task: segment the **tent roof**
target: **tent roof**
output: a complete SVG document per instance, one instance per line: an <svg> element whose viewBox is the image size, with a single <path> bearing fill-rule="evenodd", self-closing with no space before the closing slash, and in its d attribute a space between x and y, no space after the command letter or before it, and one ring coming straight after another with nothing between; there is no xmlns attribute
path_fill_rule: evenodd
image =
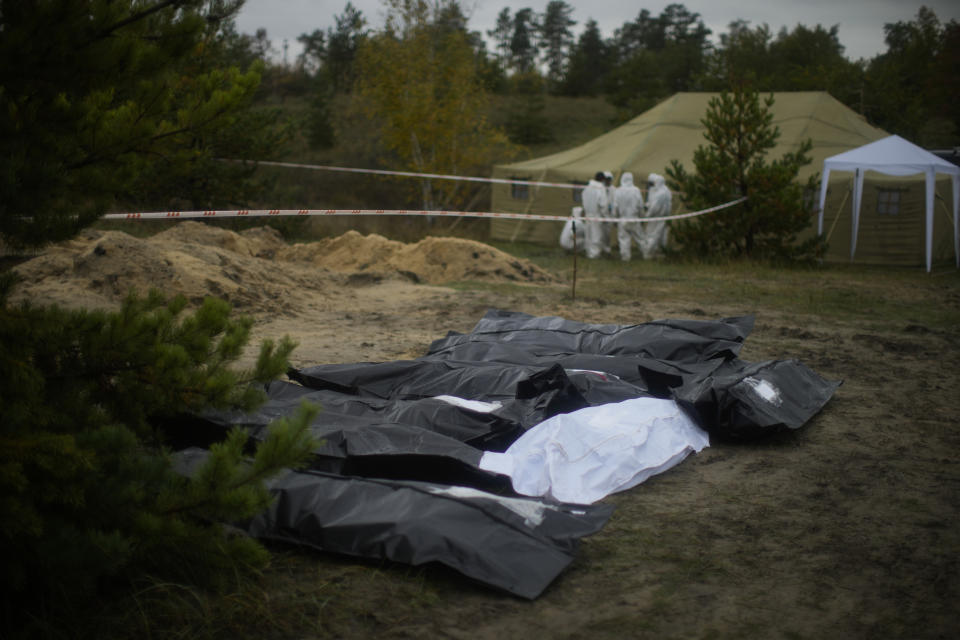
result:
<svg viewBox="0 0 960 640"><path fill-rule="evenodd" d="M852 171L856 169L872 170L889 175L902 176L923 173L932 168L938 173L960 175L960 167L896 135L891 136L825 159L824 168L834 171Z"/></svg>
<svg viewBox="0 0 960 640"><path fill-rule="evenodd" d="M653 172L662 173L674 158L689 164L697 147L706 144L701 121L705 115L711 98L719 97L720 93L677 93L626 123L580 146L550 155L525 161L497 166L498 174L545 176L570 180L587 180L599 170L609 170L614 172L631 171L640 176ZM826 157L886 137L887 133L870 125L858 114L825 92L776 92L772 106L773 124L779 127L781 136L776 147L770 151L770 156L776 158L796 149L807 137L813 140L812 162L801 176L818 171Z"/></svg>

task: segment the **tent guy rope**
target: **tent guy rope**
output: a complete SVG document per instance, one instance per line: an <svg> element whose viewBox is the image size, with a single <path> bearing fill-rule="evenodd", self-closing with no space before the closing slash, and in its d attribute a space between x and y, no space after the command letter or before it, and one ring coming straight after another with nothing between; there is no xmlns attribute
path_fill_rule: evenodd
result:
<svg viewBox="0 0 960 640"><path fill-rule="evenodd" d="M264 161L250 161L250 164L288 168L328 171L393 176L441 179L473 182L517 185L540 186L583 189L586 184L566 183L559 183L510 179L489 178L446 174L425 173L388 170L357 168L274 161ZM226 162L243 163L246 161L230 159L221 159Z"/></svg>
<svg viewBox="0 0 960 640"><path fill-rule="evenodd" d="M241 164L247 164L268 166L284 168L366 174L402 177L425 178L484 183L533 186L537 188L542 187L581 189L587 186L586 183L574 183L552 182L533 180L494 178L448 174L428 173L347 167L278 161L253 160L249 161L229 158L220 158L219 161ZM645 194L647 189L641 189Z"/></svg>

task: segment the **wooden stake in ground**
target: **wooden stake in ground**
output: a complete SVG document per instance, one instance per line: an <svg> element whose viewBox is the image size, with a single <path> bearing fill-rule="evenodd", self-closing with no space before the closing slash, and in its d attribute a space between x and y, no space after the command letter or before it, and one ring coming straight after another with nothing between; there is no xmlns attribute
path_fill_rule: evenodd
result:
<svg viewBox="0 0 960 640"><path fill-rule="evenodd" d="M573 249L573 268L572 291L572 302L575 302L576 283L577 271L577 257L578 249L576 241L577 234L576 233L576 220L575 217L572 221Z"/></svg>

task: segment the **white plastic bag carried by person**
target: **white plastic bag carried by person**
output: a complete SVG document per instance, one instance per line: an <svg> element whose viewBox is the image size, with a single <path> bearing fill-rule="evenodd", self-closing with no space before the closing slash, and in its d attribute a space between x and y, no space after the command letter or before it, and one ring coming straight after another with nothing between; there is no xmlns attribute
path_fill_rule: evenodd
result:
<svg viewBox="0 0 960 640"><path fill-rule="evenodd" d="M645 218L670 216L672 209L672 195L665 183L664 177L655 173L650 173L648 179L648 191ZM652 258L663 250L667 240L667 228L666 221L643 222L643 235L641 250L644 259Z"/></svg>
<svg viewBox="0 0 960 640"><path fill-rule="evenodd" d="M620 186L616 189L614 197L614 209L615 215L618 219L618 230L617 234L620 256L623 261L629 261L631 257L631 244L635 243L642 252L643 233L638 220L642 213L644 204L640 189L634 185L632 172L625 172L621 175Z"/></svg>
<svg viewBox="0 0 960 640"><path fill-rule="evenodd" d="M583 214L583 208L579 206L572 208L572 218L566 221L560 235L559 242L561 247L570 251L574 250L581 252L585 250L585 225L582 220Z"/></svg>

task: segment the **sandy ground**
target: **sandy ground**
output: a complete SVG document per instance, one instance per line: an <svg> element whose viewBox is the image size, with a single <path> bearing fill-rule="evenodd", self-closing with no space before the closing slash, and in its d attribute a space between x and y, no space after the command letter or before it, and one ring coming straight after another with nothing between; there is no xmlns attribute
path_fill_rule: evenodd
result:
<svg viewBox="0 0 960 640"><path fill-rule="evenodd" d="M396 583L411 579L410 569L391 568L388 579L372 579L379 569L358 571L334 559L324 569L345 581L332 588L335 602L367 601L369 609L332 625L333 635L476 638L532 637L771 638L951 638L960 633L960 489L960 429L956 417L960 336L906 325L900 333L882 334L838 321L818 322L760 309L757 326L742 354L746 360L797 357L825 377L845 382L823 412L798 433L753 445L716 445L635 489L608 499L618 508L603 532L585 541L574 567L533 604L468 587L439 569L415 574L419 592L412 595ZM357 289L346 308L326 310L310 320L283 317L261 325L263 335L290 333L302 342L295 356L305 364L416 357L447 330L468 331L489 306L595 322L635 322L667 317L689 317L699 309L662 302L626 306L558 303L557 287L502 294L418 286L396 282ZM743 312L730 308L715 317Z"/></svg>
<svg viewBox="0 0 960 640"><path fill-rule="evenodd" d="M421 355L431 341L451 330L468 331L488 307L595 322L630 323L670 317L725 317L755 311L758 322L741 355L748 360L796 357L825 377L845 381L826 409L800 431L751 445L715 445L634 489L607 499L618 507L605 530L584 541L575 564L537 600L529 603L474 585L445 569L375 565L321 554L281 553L268 576L271 600L304 602L300 594L311 590L313 599L297 608L329 637L574 638L952 638L960 635L960 426L956 417L960 372L960 328L948 331L912 324L880 330L870 322L785 314L773 307L701 309L694 301L658 297L623 306L570 300L565 285L506 255L487 254L489 263L462 278L433 278L422 260L412 269L393 248L394 264L381 256L374 268L356 260L359 245L338 255L341 267L320 260L344 247L299 247L297 258L284 259L282 244L272 237L240 236L248 245L218 231L220 242L192 244L171 236L167 247L150 246L115 232L83 239L19 268L32 292L60 304L115 303L135 277L180 289L191 299L208 292L230 297L240 310L256 317L255 339L289 335L298 341L294 365L400 359ZM483 278L524 283L521 287L460 290L426 283ZM485 248L461 244L451 240L459 258ZM181 227L180 234L196 237L202 230ZM184 271L183 264L193 264L206 275ZM147 263L167 269L161 274L148 271ZM116 256L114 267L95 269Z"/></svg>

